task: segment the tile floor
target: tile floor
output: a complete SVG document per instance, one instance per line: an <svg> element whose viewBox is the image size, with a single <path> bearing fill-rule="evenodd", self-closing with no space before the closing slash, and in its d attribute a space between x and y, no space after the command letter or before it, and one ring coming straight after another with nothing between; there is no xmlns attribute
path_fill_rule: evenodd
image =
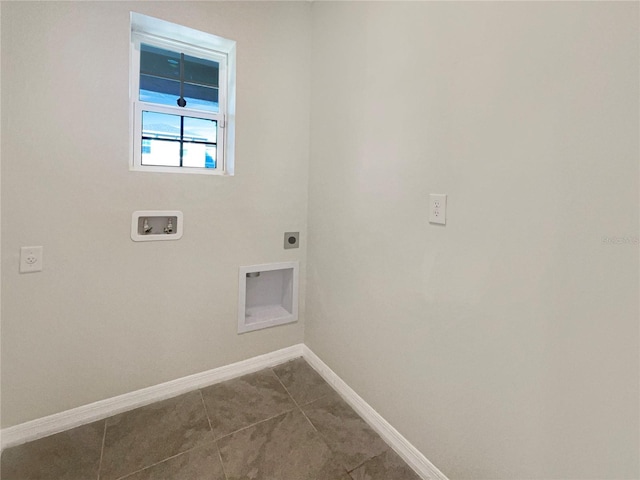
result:
<svg viewBox="0 0 640 480"><path fill-rule="evenodd" d="M1 462L3 480L302 480L419 480L419 478L302 358L278 366L143 407L4 451Z"/></svg>

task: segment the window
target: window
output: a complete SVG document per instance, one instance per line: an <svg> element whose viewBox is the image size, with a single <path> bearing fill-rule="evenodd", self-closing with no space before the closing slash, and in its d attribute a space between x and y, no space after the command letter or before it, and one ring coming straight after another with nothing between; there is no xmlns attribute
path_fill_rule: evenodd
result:
<svg viewBox="0 0 640 480"><path fill-rule="evenodd" d="M132 155L131 168L135 170L178 173L233 174L235 106L235 42L212 35L135 13L131 13L131 61L130 96L132 123Z"/></svg>

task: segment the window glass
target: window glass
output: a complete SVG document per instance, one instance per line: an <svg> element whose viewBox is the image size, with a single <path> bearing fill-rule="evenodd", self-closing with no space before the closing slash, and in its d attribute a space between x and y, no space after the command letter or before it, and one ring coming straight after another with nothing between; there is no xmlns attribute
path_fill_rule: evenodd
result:
<svg viewBox="0 0 640 480"><path fill-rule="evenodd" d="M142 116L142 133L143 139L152 138L160 138L176 140L180 140L181 132L181 117L178 115L171 115L162 113L143 111Z"/></svg>
<svg viewBox="0 0 640 480"><path fill-rule="evenodd" d="M142 111L142 147L141 156L143 165L212 168L217 168L217 121L156 112Z"/></svg>
<svg viewBox="0 0 640 480"><path fill-rule="evenodd" d="M171 141L153 139L151 140L147 140L147 145L142 147L142 156L141 154L142 165L155 166L171 166L180 167L180 143Z"/></svg>
<svg viewBox="0 0 640 480"><path fill-rule="evenodd" d="M217 88L219 85L219 66L218 62L203 59L187 55L184 55L184 64L185 68L184 77L185 82L193 83Z"/></svg>
<svg viewBox="0 0 640 480"><path fill-rule="evenodd" d="M180 96L180 82L178 81L140 74L140 91L139 98L141 101L158 104L171 106L175 107L177 104L177 100Z"/></svg>
<svg viewBox="0 0 640 480"><path fill-rule="evenodd" d="M213 120L184 117L183 136L184 141L183 146L183 166L187 167L216 168L216 150L217 122Z"/></svg>
<svg viewBox="0 0 640 480"><path fill-rule="evenodd" d="M201 144L185 143L183 146L183 161L182 166L187 167L212 168L216 168L216 146Z"/></svg>
<svg viewBox="0 0 640 480"><path fill-rule="evenodd" d="M183 134L185 141L216 143L217 126L217 122L213 120L187 117L184 117L184 132Z"/></svg>
<svg viewBox="0 0 640 480"><path fill-rule="evenodd" d="M131 170L170 173L190 173L210 175L233 175L235 155L235 122L236 42L219 36L137 13L131 11L130 76L129 98L131 115Z"/></svg>
<svg viewBox="0 0 640 480"><path fill-rule="evenodd" d="M218 94L219 88L219 63L214 61L190 56L148 45L143 43L140 47L140 84L139 99L146 102L172 106L176 106L179 98L181 83L183 97L186 102L185 107L213 112L219 112ZM181 66L183 71L181 80Z"/></svg>
<svg viewBox="0 0 640 480"><path fill-rule="evenodd" d="M146 74L166 78L172 78L179 81L180 75L180 54L178 53L145 44L141 44L140 49L140 72Z"/></svg>
<svg viewBox="0 0 640 480"><path fill-rule="evenodd" d="M186 107L195 109L208 111L216 113L219 111L218 94L218 88L205 87L186 83L184 85L184 92L183 94L186 101Z"/></svg>

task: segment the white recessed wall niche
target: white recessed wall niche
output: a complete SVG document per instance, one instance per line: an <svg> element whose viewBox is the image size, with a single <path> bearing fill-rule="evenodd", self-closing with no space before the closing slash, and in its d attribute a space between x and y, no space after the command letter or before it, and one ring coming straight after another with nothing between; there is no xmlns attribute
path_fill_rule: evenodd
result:
<svg viewBox="0 0 640 480"><path fill-rule="evenodd" d="M238 334L297 321L298 317L298 262L284 262L240 267L239 276Z"/></svg>

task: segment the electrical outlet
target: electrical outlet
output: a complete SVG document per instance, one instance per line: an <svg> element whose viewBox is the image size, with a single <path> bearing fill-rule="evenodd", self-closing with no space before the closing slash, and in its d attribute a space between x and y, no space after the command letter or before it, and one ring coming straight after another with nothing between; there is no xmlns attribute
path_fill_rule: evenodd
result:
<svg viewBox="0 0 640 480"><path fill-rule="evenodd" d="M429 222L436 224L446 224L446 194L430 194L429 199Z"/></svg>
<svg viewBox="0 0 640 480"><path fill-rule="evenodd" d="M299 232L285 232L284 237L284 249L289 249L298 248L299 246Z"/></svg>
<svg viewBox="0 0 640 480"><path fill-rule="evenodd" d="M43 246L32 246L30 247L22 247L20 254L20 273L25 273L42 271L43 267Z"/></svg>

